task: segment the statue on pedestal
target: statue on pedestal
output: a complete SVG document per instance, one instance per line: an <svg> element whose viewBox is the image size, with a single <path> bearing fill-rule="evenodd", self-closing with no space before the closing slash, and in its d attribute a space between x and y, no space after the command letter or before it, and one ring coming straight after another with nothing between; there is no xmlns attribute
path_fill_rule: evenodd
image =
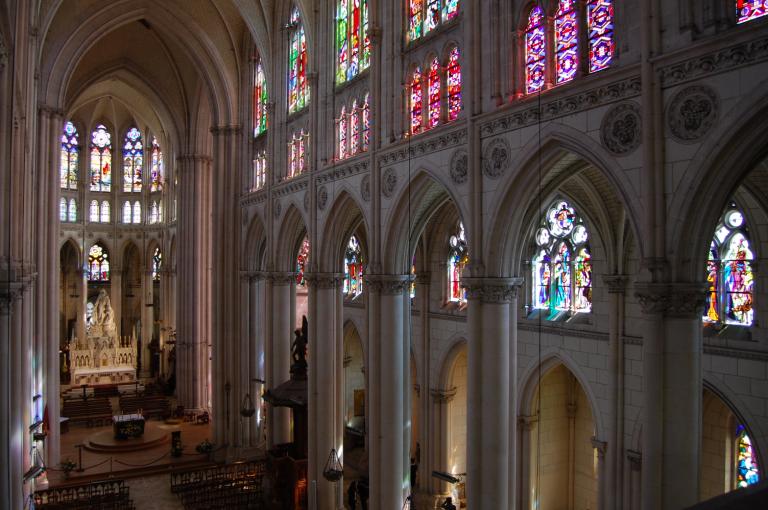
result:
<svg viewBox="0 0 768 510"><path fill-rule="evenodd" d="M116 329L114 319L114 314L109 297L106 291L102 288L95 302L92 314L88 324L88 336L104 336L112 338L116 333Z"/></svg>

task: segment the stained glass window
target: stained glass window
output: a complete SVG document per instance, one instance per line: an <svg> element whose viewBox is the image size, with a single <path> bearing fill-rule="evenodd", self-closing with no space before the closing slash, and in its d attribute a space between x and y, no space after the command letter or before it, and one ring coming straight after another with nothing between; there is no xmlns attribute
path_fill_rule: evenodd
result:
<svg viewBox="0 0 768 510"><path fill-rule="evenodd" d="M421 69L418 67L414 69L411 77L410 96L409 104L410 108L411 134L416 134L422 131L422 104L423 100L422 95Z"/></svg>
<svg viewBox="0 0 768 510"><path fill-rule="evenodd" d="M99 222L100 220L99 211L100 209L98 200L93 200L90 202L89 217L89 222Z"/></svg>
<svg viewBox="0 0 768 510"><path fill-rule="evenodd" d="M109 266L108 253L101 245L97 243L90 247L88 258L88 277L89 281L108 281L110 277L110 270Z"/></svg>
<svg viewBox="0 0 768 510"><path fill-rule="evenodd" d="M428 129L436 126L440 123L441 109L441 100L440 83L441 79L440 72L440 63L437 57L434 57L430 63L428 75L428 100L429 104L428 125Z"/></svg>
<svg viewBox="0 0 768 510"><path fill-rule="evenodd" d="M349 126L350 146L349 151L350 155L354 155L358 153L360 144L360 124L359 117L360 113L356 99L353 102L349 118Z"/></svg>
<svg viewBox="0 0 768 510"><path fill-rule="evenodd" d="M411 280L409 294L410 298L413 299L416 297L416 259L415 254L412 260L411 273Z"/></svg>
<svg viewBox="0 0 768 510"><path fill-rule="evenodd" d="M70 222L77 222L77 203L74 198L70 198L68 204L67 220Z"/></svg>
<svg viewBox="0 0 768 510"><path fill-rule="evenodd" d="M466 295L465 291L461 286L461 274L469 259L464 226L462 222L459 222L455 233L449 237L448 274L448 297L449 301L461 303L466 302Z"/></svg>
<svg viewBox="0 0 768 510"><path fill-rule="evenodd" d="M540 90L544 87L545 73L546 49L545 30L544 23L545 17L542 8L538 6L534 6L531 10L528 18L528 22L525 34L526 87L526 92L530 94Z"/></svg>
<svg viewBox="0 0 768 510"><path fill-rule="evenodd" d="M721 218L710 246L707 264L708 296L706 313L702 320L708 323L721 323L748 326L753 324L753 290L755 277L752 265L754 258L750 245L749 233L744 216L735 203L731 202Z"/></svg>
<svg viewBox="0 0 768 510"><path fill-rule="evenodd" d="M266 151L263 150L258 152L253 160L253 175L250 190L252 191L256 191L264 187L266 183L266 168L267 164L266 155Z"/></svg>
<svg viewBox="0 0 768 510"><path fill-rule="evenodd" d="M142 222L141 219L141 204L139 201L135 201L133 205L133 223L135 224L139 224Z"/></svg>
<svg viewBox="0 0 768 510"><path fill-rule="evenodd" d="M344 265L345 277L343 287L344 294L348 297L354 298L360 295L363 289L363 262L361 246L356 236L352 235L349 240L345 253L345 267Z"/></svg>
<svg viewBox="0 0 768 510"><path fill-rule="evenodd" d="M164 171L163 154L156 136L152 140L151 159L150 192L157 192L162 191Z"/></svg>
<svg viewBox="0 0 768 510"><path fill-rule="evenodd" d="M440 22L440 0L426 0L426 10L424 20L424 25L423 32L425 35L436 28Z"/></svg>
<svg viewBox="0 0 768 510"><path fill-rule="evenodd" d="M363 105L362 110L362 136L361 147L362 151L367 151L369 147L370 143L370 117L369 96L370 95L366 94Z"/></svg>
<svg viewBox="0 0 768 510"><path fill-rule="evenodd" d="M743 488L756 483L759 481L759 472L756 454L752 442L743 425L738 425L736 432L737 444L736 475L736 488Z"/></svg>
<svg viewBox="0 0 768 510"><path fill-rule="evenodd" d="M307 236L305 236L300 247L297 257L296 268L296 282L297 286L304 287L306 286L305 274L309 255L310 246L309 241Z"/></svg>
<svg viewBox="0 0 768 510"><path fill-rule="evenodd" d="M90 174L90 191L100 191L109 192L111 189L112 172L111 171L111 136L105 126L101 124L92 132Z"/></svg>
<svg viewBox="0 0 768 510"><path fill-rule="evenodd" d="M348 144L347 131L347 118L346 109L343 105L340 116L337 122L338 136L338 155L339 159L343 159L347 157Z"/></svg>
<svg viewBox="0 0 768 510"><path fill-rule="evenodd" d="M308 141L308 133L307 135L303 129L301 131L292 135L291 141L289 144L289 178L294 177L303 173L306 171L306 153Z"/></svg>
<svg viewBox="0 0 768 510"><path fill-rule="evenodd" d="M590 312L592 304L592 275L591 258L588 242L588 232L583 220L569 203L563 200L557 200L548 210L535 235L536 252L532 260L532 298L533 308L548 311L550 320L562 312L583 313Z"/></svg>
<svg viewBox="0 0 768 510"><path fill-rule="evenodd" d="M554 23L556 59L556 82L559 84L567 82L571 80L575 77L578 67L578 23L577 4L576 0L560 0Z"/></svg>
<svg viewBox="0 0 768 510"><path fill-rule="evenodd" d="M253 114L254 136L257 136L267 131L267 114L268 100L265 75L261 59L259 59L255 66L254 73L253 98Z"/></svg>
<svg viewBox="0 0 768 510"><path fill-rule="evenodd" d="M589 69L590 73L599 71L610 66L615 51L613 9L613 0L590 0L587 7L587 20L589 35Z"/></svg>
<svg viewBox="0 0 768 510"><path fill-rule="evenodd" d="M459 11L459 0L444 0L443 11L443 22L449 21L457 16Z"/></svg>
<svg viewBox="0 0 768 510"><path fill-rule="evenodd" d="M461 69L459 59L460 55L458 46L454 46L450 51L448 60L448 64L446 72L446 79L448 98L448 120L452 121L457 119L462 108L461 83Z"/></svg>
<svg viewBox="0 0 768 510"><path fill-rule="evenodd" d="M126 201L123 206L122 217L122 222L125 224L130 224L132 221L132 209L130 201Z"/></svg>
<svg viewBox="0 0 768 510"><path fill-rule="evenodd" d="M67 216L68 209L66 199L62 197L61 199L60 197L60 221L63 222L67 221L68 214Z"/></svg>
<svg viewBox="0 0 768 510"><path fill-rule="evenodd" d="M764 0L737 0L736 3L737 15L738 23L742 23L764 16L768 13L768 1Z"/></svg>
<svg viewBox="0 0 768 510"><path fill-rule="evenodd" d="M150 206L149 217L149 224L155 224L159 222L159 206L157 201L153 201Z"/></svg>
<svg viewBox="0 0 768 510"><path fill-rule="evenodd" d="M408 37L410 41L420 38L422 34L423 23L422 10L424 0L408 0Z"/></svg>
<svg viewBox="0 0 768 510"><path fill-rule="evenodd" d="M110 221L111 213L110 208L111 210L110 202L106 201L102 201L100 211L100 222L105 223L109 223Z"/></svg>
<svg viewBox="0 0 768 510"><path fill-rule="evenodd" d="M141 192L142 184L143 148L141 133L137 128L133 127L126 134L123 147L123 154L124 192Z"/></svg>
<svg viewBox="0 0 768 510"><path fill-rule="evenodd" d="M61 138L60 185L61 189L77 190L77 173L79 158L79 143L77 130L72 122L69 121L64 124L63 132Z"/></svg>
<svg viewBox="0 0 768 510"><path fill-rule="evenodd" d="M337 0L336 34L337 56L337 65L336 82L339 84L352 79L368 67L370 59L370 39L367 33L368 27L368 3L364 0Z"/></svg>
<svg viewBox="0 0 768 510"><path fill-rule="evenodd" d="M303 25L298 7L294 6L291 13L289 28L290 28L289 60L288 69L289 74L288 79L288 105L289 113L294 113L304 108L307 104L309 100L309 91L307 79L307 56L306 39Z"/></svg>
<svg viewBox="0 0 768 510"><path fill-rule="evenodd" d="M161 272L162 262L162 255L159 247L156 247L153 255L152 262L152 279L155 281L159 281Z"/></svg>

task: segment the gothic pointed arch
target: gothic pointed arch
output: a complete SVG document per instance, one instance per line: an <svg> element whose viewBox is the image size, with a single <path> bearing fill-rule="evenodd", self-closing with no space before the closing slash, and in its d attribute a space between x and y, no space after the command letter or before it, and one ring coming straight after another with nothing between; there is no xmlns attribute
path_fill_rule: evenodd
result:
<svg viewBox="0 0 768 510"><path fill-rule="evenodd" d="M279 234L276 239L274 256L277 271L289 272L295 271L295 261L301 241L308 232L307 224L303 215L297 206L290 204L287 209L278 230Z"/></svg>
<svg viewBox="0 0 768 510"><path fill-rule="evenodd" d="M334 196L334 202L330 205L328 214L320 228L321 235L318 236L319 249L313 252L313 256L317 256L316 266L320 272L337 273L344 273L344 262L351 238L354 234L363 257L363 267L370 259L368 231L369 233L368 223L362 209L357 201L349 191L343 189Z"/></svg>

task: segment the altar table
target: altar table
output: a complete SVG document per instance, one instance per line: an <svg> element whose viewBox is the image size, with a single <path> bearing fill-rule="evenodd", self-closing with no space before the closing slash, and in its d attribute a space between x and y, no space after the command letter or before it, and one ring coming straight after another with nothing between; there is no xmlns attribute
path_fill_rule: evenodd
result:
<svg viewBox="0 0 768 510"><path fill-rule="evenodd" d="M115 439L124 439L141 437L143 435L145 422L144 417L140 414L129 414L127 415L117 415L113 416L113 427Z"/></svg>

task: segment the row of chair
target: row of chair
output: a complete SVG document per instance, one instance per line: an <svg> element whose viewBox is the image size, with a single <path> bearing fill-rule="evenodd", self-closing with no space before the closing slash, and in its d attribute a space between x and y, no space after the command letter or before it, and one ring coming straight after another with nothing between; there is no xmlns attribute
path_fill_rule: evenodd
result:
<svg viewBox="0 0 768 510"><path fill-rule="evenodd" d="M45 510L135 510L135 506L130 498L129 487L125 485L124 480L105 480L74 486L47 489L34 493L35 508Z"/></svg>
<svg viewBox="0 0 768 510"><path fill-rule="evenodd" d="M100 425L110 422L113 414L111 405L108 398L104 397L95 397L85 400L64 400L61 415L69 418L69 422L85 422L87 426Z"/></svg>

